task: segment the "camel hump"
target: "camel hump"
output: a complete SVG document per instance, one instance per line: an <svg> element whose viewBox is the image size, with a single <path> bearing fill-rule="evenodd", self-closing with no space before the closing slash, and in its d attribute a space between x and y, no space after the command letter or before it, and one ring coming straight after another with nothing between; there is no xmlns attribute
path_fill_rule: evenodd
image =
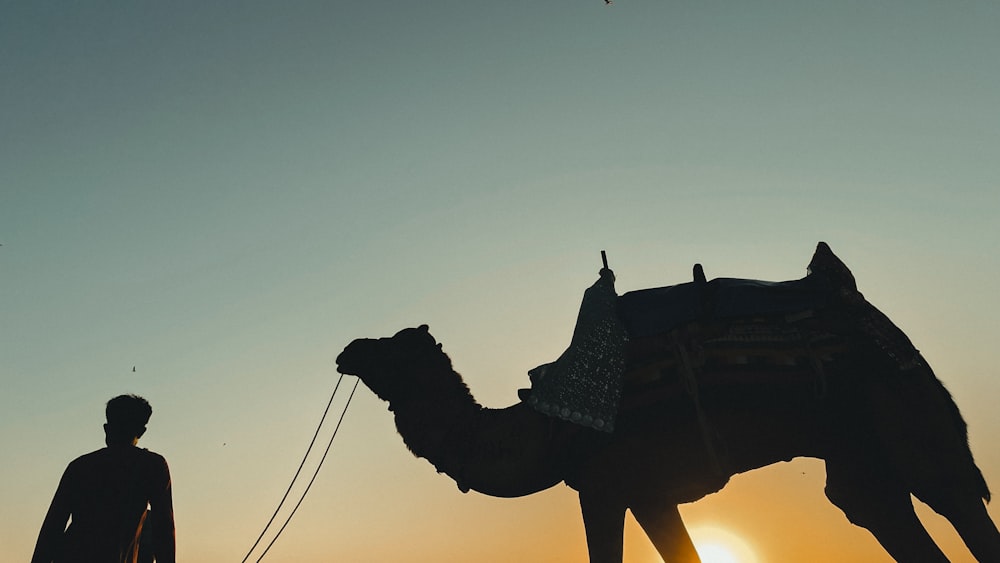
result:
<svg viewBox="0 0 1000 563"><path fill-rule="evenodd" d="M828 244L824 242L819 242L807 270L808 274L822 276L834 287L843 292L850 293L857 292L857 285L854 277L849 269L832 251Z"/></svg>

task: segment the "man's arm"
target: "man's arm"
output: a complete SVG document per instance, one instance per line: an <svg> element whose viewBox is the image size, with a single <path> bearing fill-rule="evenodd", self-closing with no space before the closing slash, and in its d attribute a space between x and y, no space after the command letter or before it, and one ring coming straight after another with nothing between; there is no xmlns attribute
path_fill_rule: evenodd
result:
<svg viewBox="0 0 1000 563"><path fill-rule="evenodd" d="M166 461L162 459L162 466L157 481L157 486L153 489L157 491L149 501L152 515L152 523L153 543L156 563L176 563L175 527L172 503L172 487L168 467Z"/></svg>
<svg viewBox="0 0 1000 563"><path fill-rule="evenodd" d="M61 479L43 522L36 544L31 563L51 563L58 555L61 550L67 522L70 516L69 492L71 487L70 467L67 467Z"/></svg>

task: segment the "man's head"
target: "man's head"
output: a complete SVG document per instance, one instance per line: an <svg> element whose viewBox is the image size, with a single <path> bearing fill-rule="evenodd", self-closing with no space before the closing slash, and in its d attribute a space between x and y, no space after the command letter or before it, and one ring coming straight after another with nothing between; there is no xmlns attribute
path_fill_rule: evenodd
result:
<svg viewBox="0 0 1000 563"><path fill-rule="evenodd" d="M104 427L107 444L135 444L144 433L149 419L152 413L150 405L144 398L134 395L120 395L109 400L106 406L106 417L107 421Z"/></svg>

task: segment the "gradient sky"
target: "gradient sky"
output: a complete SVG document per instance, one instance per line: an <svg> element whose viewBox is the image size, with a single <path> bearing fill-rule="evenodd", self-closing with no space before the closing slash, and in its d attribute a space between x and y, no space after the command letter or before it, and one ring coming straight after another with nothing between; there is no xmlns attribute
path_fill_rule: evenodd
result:
<svg viewBox="0 0 1000 563"><path fill-rule="evenodd" d="M130 391L148 397L155 411L142 445L167 456L174 476L179 556L185 562L239 561L262 528L294 472L336 380L333 358L352 338L390 335L400 328L427 322L483 405L512 404L529 368L555 359L568 343L582 291L594 281L605 248L622 291L687 282L693 262L703 262L708 276L790 279L802 276L816 242L825 239L853 270L864 294L906 331L950 389L968 421L973 452L993 490L1000 490L1000 378L995 369L1000 192L1000 4L992 1L690 2L636 0L440 1L369 0L362 2L0 2L0 445L0 560L26 561L64 464L102 445L103 402ZM576 562L585 558L585 541L574 493L564 486L515 501L459 492L452 481L406 451L383 404L361 386L315 487L265 561ZM824 500L822 463L802 459L737 477L725 491L681 509L691 529L715 528L744 541L762 562L890 562L871 537ZM628 563L653 563L659 559L630 520L625 551ZM920 512L955 562L972 561L939 517Z"/></svg>

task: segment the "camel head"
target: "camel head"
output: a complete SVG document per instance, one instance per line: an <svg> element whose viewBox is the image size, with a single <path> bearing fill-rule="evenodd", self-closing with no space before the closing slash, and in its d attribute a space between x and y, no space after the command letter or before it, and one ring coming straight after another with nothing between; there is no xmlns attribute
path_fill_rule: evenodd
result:
<svg viewBox="0 0 1000 563"><path fill-rule="evenodd" d="M441 380L455 378L450 360L430 333L426 324L415 328L405 328L389 338L369 339L356 339L347 346L336 359L338 371L343 374L356 375L380 398L392 404L441 388Z"/></svg>

